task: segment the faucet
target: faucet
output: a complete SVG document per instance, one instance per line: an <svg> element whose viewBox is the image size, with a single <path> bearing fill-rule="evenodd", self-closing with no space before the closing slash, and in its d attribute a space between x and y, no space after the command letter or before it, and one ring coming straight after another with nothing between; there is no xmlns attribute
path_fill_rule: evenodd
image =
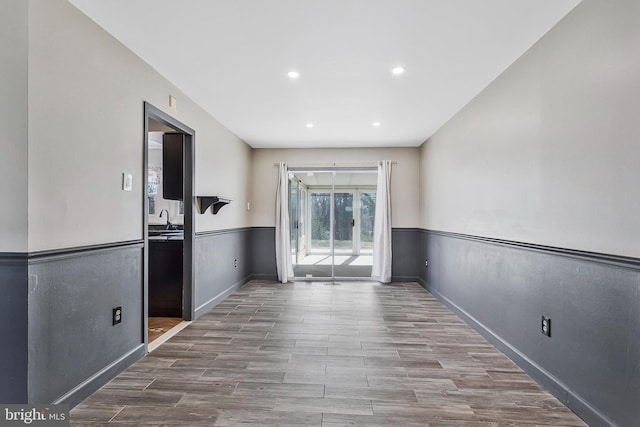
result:
<svg viewBox="0 0 640 427"><path fill-rule="evenodd" d="M170 222L169 213L167 209L162 209L159 215L159 218L162 218L163 213L167 212L166 213L166 221L167 229L169 229L172 227L172 223Z"/></svg>

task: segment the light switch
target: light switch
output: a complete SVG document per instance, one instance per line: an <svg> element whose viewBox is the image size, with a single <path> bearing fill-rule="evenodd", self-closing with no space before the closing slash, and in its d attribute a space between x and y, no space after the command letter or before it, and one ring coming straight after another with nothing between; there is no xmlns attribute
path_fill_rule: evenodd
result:
<svg viewBox="0 0 640 427"><path fill-rule="evenodd" d="M169 98L169 104L170 108L174 109L175 111L177 108L177 102L176 98L170 95Z"/></svg>
<svg viewBox="0 0 640 427"><path fill-rule="evenodd" d="M125 191L132 191L132 183L133 179L132 174L128 173L123 173L122 176L122 190Z"/></svg>

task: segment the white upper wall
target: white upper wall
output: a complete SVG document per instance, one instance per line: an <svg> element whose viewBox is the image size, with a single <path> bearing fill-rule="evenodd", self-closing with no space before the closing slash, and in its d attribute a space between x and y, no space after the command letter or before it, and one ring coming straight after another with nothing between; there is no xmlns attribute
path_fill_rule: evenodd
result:
<svg viewBox="0 0 640 427"><path fill-rule="evenodd" d="M640 253L640 116L640 2L633 0L584 0L539 42L423 145L421 155L421 200L422 224L425 228L583 250L638 257Z"/></svg>
<svg viewBox="0 0 640 427"><path fill-rule="evenodd" d="M330 163L356 165L362 163L370 163L382 160L393 160L398 162L392 166L391 190L392 208L392 227L419 227L419 194L418 187L419 165L419 148L413 148L328 148L326 149L254 149L252 162L251 201L251 225L256 226L275 226L275 203L278 175L278 168L273 165L281 161L285 161L291 166L321 164L326 165Z"/></svg>
<svg viewBox="0 0 640 427"><path fill-rule="evenodd" d="M195 231L242 227L249 225L246 209L250 148L130 51L65 0L30 0L29 5L29 250L34 251L140 239L143 235L143 184L147 174L143 169L143 102L148 101L196 131L195 195L223 195L237 201L216 214L196 215ZM122 172L132 173L134 179L132 192L121 191ZM174 111L167 106L170 93L177 98L178 108Z"/></svg>
<svg viewBox="0 0 640 427"><path fill-rule="evenodd" d="M0 198L2 205L0 212L0 252L26 252L28 226L27 219L28 199L27 195L28 171L27 145L28 139L28 105L27 101L28 77L28 48L27 3L23 0L3 0L0 4L0 50L2 57L0 65L0 130Z"/></svg>

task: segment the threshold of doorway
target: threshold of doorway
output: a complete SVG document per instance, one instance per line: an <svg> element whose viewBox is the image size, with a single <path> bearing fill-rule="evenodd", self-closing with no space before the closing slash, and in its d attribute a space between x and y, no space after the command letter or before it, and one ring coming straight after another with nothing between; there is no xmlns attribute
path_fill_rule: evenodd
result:
<svg viewBox="0 0 640 427"><path fill-rule="evenodd" d="M183 320L183 321L179 323L175 326L170 329L162 335L153 341L148 344L148 353L150 353L156 349L182 330L192 323L192 321L187 321Z"/></svg>

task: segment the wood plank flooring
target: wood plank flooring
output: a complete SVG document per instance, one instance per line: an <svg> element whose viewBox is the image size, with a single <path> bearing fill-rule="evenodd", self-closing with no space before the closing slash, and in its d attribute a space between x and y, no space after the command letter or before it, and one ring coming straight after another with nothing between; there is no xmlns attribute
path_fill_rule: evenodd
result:
<svg viewBox="0 0 640 427"><path fill-rule="evenodd" d="M416 283L397 283L386 285L364 282L343 282L338 285L315 283L282 284L262 281L252 281L134 365L71 411L72 425L95 424L221 426L255 425L264 426L446 426L547 425L584 426L582 421L502 354Z"/></svg>

